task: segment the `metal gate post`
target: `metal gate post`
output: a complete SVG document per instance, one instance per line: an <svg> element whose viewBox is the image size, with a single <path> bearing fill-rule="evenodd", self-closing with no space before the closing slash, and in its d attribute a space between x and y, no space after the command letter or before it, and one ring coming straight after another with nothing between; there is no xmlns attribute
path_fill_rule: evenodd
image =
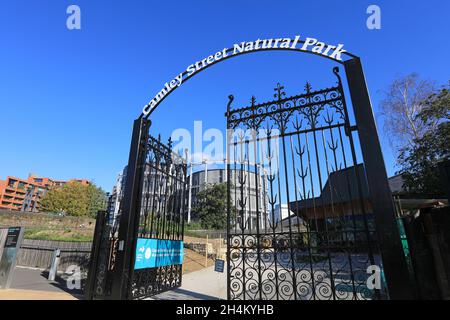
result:
<svg viewBox="0 0 450 320"><path fill-rule="evenodd" d="M140 206L139 201L141 193L142 164L145 159L145 153L148 136L148 132L151 121L141 117L134 121L133 131L127 170L122 210L120 218L118 241L117 259L114 269L111 298L118 300L123 300L128 299L128 295L132 279L135 250L138 227L140 212L139 213Z"/></svg>
<svg viewBox="0 0 450 320"><path fill-rule="evenodd" d="M354 58L344 62L345 69L359 137L366 173L376 227L389 294L391 299L414 299L414 293L409 278L409 274L402 247L396 221L394 204L388 183L386 170L369 95L360 59Z"/></svg>
<svg viewBox="0 0 450 320"><path fill-rule="evenodd" d="M231 104L234 99L234 95L228 95L229 100L227 106L227 110L226 114L227 120L226 134L227 138L226 148L226 158L227 182L227 234L226 232L227 241L226 261L227 267L227 300L231 299L230 287L231 275L231 269L230 265L231 255L230 251L231 241L230 240L231 234L231 176L230 147L232 134L230 129L228 128L228 124L230 117Z"/></svg>
<svg viewBox="0 0 450 320"><path fill-rule="evenodd" d="M96 221L93 240L91 250L89 265L89 269L86 282L85 290L84 294L85 300L92 300L94 296L94 287L97 276L97 272L101 241L104 230L106 213L105 211L98 211Z"/></svg>

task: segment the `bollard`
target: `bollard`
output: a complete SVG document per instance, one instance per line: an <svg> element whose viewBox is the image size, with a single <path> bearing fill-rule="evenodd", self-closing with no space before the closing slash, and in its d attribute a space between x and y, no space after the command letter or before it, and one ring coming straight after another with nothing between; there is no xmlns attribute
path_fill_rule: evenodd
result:
<svg viewBox="0 0 450 320"><path fill-rule="evenodd" d="M57 273L57 269L59 264L60 258L60 249L56 249L53 251L51 267L49 272L48 279L50 281L54 281Z"/></svg>

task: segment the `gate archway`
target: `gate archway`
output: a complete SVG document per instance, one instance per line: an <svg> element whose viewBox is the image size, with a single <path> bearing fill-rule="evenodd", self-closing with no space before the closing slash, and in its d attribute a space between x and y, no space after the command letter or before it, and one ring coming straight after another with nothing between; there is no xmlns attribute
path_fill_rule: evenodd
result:
<svg viewBox="0 0 450 320"><path fill-rule="evenodd" d="M219 62L244 54L261 51L281 50L314 54L335 61L344 67L355 120L353 125L346 118L338 127L343 127L348 138L357 132L361 148L365 181L367 188L367 198L370 203L374 227L373 231L365 229L367 243L371 244L373 236L378 247L390 299L407 299L412 297L407 269L396 224L394 206L388 184L386 171L369 96L360 59L356 56L343 50L343 45L330 46L311 38L302 41L298 36L293 39L288 38L278 39L265 39L274 41L270 46L262 47L261 40L236 44L193 64L164 86L144 108L142 113L134 123L132 139L127 169L127 177L118 233L114 250L114 266L108 273L111 286L111 298L120 299L133 298L132 290L135 286L135 275L136 253L139 229L142 213L142 195L144 188L144 173L149 151L149 138L150 116L159 105L179 86L200 72ZM286 115L299 111L302 107L288 108L282 106L291 98L283 98L280 91L279 98L275 103L278 109L264 112L278 122L281 130L285 124L283 119ZM261 276L257 285L249 287L243 286L242 293L233 296L233 289L229 287L229 298L263 299L260 291L263 281ZM287 268L292 275L291 282L292 294L289 298L297 299L301 298L302 289L297 288L297 277L294 257L299 251L290 249L289 253L291 266ZM292 248L301 244L293 238L291 218L287 222L290 227L290 232L282 245L275 236L269 242L273 252L282 246ZM255 252L258 264L262 261L261 251L265 250L258 231L255 243L250 246ZM256 120L252 110L257 109L255 104L252 109L227 111L229 127L232 122L232 114L250 110L249 122ZM332 298L336 298L335 276L330 266L329 287ZM340 79L336 99L346 105L342 83ZM229 234L227 260L232 263L233 235ZM327 228L327 218L325 213L321 222L309 223L308 228L315 225L319 234L319 224ZM286 132L282 130L283 162L288 158L285 141ZM327 229L324 237L318 234L317 239L329 245L330 239ZM289 170L284 170L285 180L285 192L289 190ZM293 200L284 195L289 216ZM329 248L322 247L326 252L328 264L333 264ZM311 99L317 92L307 92L301 99ZM313 131L315 136L317 129L310 125L309 129L304 129L306 135ZM320 103L313 103L303 110L316 108ZM355 298L358 293L353 283L351 291ZM229 280L231 280L231 263L227 264ZM359 176L358 163L355 162L355 175ZM318 177L322 194L324 180ZM318 297L313 287L311 297ZM373 257L368 260L376 264L377 260ZM327 172L326 175L331 182L331 172ZM246 282L244 273L239 281ZM322 132L328 129L331 125L321 128ZM284 194L280 190L278 202ZM179 197L179 204L183 203L184 199ZM283 209L280 201L280 217ZM244 252L246 248L244 244L240 249ZM312 232L307 230L309 240ZM179 192L177 196L182 197L183 192ZM301 209L294 216L299 217ZM231 201L229 189L228 194L230 205ZM309 243L307 251L313 247ZM278 294L273 298L283 298ZM245 205L241 203L241 212ZM233 227L230 222L228 230ZM299 177L305 176L303 171ZM241 201L246 201L242 195ZM273 45L277 40L278 46ZM271 203L277 202L272 198ZM252 292L249 296L246 292Z"/></svg>

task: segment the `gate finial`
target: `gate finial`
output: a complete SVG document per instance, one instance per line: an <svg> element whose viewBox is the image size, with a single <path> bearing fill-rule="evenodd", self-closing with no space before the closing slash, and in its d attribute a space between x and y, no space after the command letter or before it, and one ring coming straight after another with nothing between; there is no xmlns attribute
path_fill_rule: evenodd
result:
<svg viewBox="0 0 450 320"><path fill-rule="evenodd" d="M341 78L339 72L339 66L338 68L337 66L333 68L333 74L337 77L338 81L338 85L341 86L342 84Z"/></svg>
<svg viewBox="0 0 450 320"><path fill-rule="evenodd" d="M284 91L285 87L283 86L278 82L276 88L274 88L274 92L275 91L278 93L274 94L274 97L278 99L279 100L280 100L286 95Z"/></svg>
<svg viewBox="0 0 450 320"><path fill-rule="evenodd" d="M252 109L254 109L255 108L256 100L255 96L253 95L252 94L251 101L250 99Z"/></svg>
<svg viewBox="0 0 450 320"><path fill-rule="evenodd" d="M231 93L228 97L229 100L227 106L227 112L226 116L229 117L231 109L231 105L234 99L234 97Z"/></svg>
<svg viewBox="0 0 450 320"><path fill-rule="evenodd" d="M306 82L305 86L305 90L307 94L310 94L312 90L312 87L310 83L308 82Z"/></svg>

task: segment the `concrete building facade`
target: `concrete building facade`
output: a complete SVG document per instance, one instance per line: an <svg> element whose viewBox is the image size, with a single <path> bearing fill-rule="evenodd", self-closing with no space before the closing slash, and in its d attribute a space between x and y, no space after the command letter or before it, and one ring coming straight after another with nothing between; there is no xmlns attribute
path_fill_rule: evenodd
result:
<svg viewBox="0 0 450 320"><path fill-rule="evenodd" d="M256 176L254 172L249 172L245 170L242 173L242 177L245 182L243 190L244 198L246 201L244 209L243 218L246 225L246 229L255 229L257 224L257 214L256 207L258 198L259 214L259 224L260 228L265 228L269 217L269 210L267 193L268 187L268 181L266 176L260 174ZM192 174L191 199L187 200L191 202L193 208L197 202L197 195L200 191L204 190L207 186L227 182L227 169L211 169L197 171ZM239 201L241 198L241 191L239 182L239 178L241 174L241 170L231 170L231 203L238 212L241 208ZM237 223L242 223L239 213L237 216ZM256 190L256 179L259 179L258 184L259 191ZM195 211L192 216L195 217Z"/></svg>

